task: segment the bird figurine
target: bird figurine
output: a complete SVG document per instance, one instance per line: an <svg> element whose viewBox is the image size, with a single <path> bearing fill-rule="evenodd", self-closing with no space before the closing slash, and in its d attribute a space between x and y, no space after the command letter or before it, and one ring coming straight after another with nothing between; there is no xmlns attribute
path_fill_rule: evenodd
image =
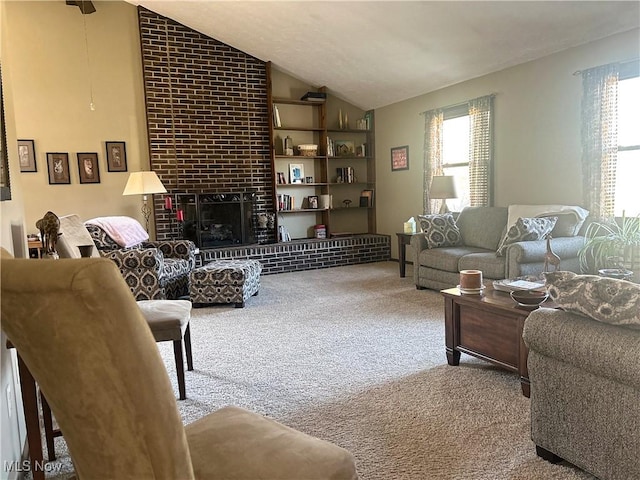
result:
<svg viewBox="0 0 640 480"><path fill-rule="evenodd" d="M546 252L544 258L544 263L543 272L549 272L549 266L553 265L555 271L557 271L559 267L561 261L559 256L553 252L550 242L551 238L552 238L551 234L546 234Z"/></svg>

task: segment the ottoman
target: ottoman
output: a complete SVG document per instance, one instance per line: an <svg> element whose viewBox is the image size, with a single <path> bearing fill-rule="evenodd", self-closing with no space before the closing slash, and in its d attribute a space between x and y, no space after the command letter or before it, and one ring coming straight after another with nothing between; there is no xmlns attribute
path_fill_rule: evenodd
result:
<svg viewBox="0 0 640 480"><path fill-rule="evenodd" d="M236 308L244 307L246 299L253 295L257 295L259 290L262 267L258 260L217 260L191 271L189 291L191 302L196 306L202 306L202 304L215 304L234 303Z"/></svg>

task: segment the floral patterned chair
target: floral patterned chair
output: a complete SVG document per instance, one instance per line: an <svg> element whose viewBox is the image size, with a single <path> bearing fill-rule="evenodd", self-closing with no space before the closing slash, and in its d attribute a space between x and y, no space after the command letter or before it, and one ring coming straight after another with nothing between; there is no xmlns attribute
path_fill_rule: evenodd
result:
<svg viewBox="0 0 640 480"><path fill-rule="evenodd" d="M196 264L195 254L196 248L194 243L187 240L165 241L143 241L135 245L124 247L119 244L102 228L90 220L83 224L76 214L60 218L62 234L58 243L72 243L76 245L86 244L88 239L92 240L100 256L108 258L115 262L136 300L152 300L175 299L189 295L189 274ZM60 247L61 256L77 256L74 248ZM77 240L80 235L84 240Z"/></svg>

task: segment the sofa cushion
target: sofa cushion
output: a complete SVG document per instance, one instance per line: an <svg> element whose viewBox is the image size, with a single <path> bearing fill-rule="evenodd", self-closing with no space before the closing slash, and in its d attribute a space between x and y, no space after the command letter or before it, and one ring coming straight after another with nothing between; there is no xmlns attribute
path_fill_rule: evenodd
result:
<svg viewBox="0 0 640 480"><path fill-rule="evenodd" d="M503 279L505 276L505 267L506 257L497 257L494 251L486 251L480 252L470 253L461 257L458 266L459 270L470 270L474 269L481 270L484 278L493 279Z"/></svg>
<svg viewBox="0 0 640 480"><path fill-rule="evenodd" d="M508 212L507 229L515 224L520 217L541 217L558 216L559 220L551 233L555 237L573 236L577 235L581 227L584 223L590 211L578 206L562 205L527 205L513 204L508 207Z"/></svg>
<svg viewBox="0 0 640 480"><path fill-rule="evenodd" d="M460 232L451 213L444 214L418 215L419 223L427 241L428 248L434 248L460 245L461 239Z"/></svg>
<svg viewBox="0 0 640 480"><path fill-rule="evenodd" d="M461 258L471 253L486 252L486 250L472 247L465 247L460 246L456 247L445 247L434 249L425 249L420 252L418 258L419 265L424 266L438 270L453 272L458 272L459 264Z"/></svg>
<svg viewBox="0 0 640 480"><path fill-rule="evenodd" d="M622 280L592 275L580 275L566 271L544 273L546 284L550 297L560 308L606 323L636 328L640 328L640 285Z"/></svg>
<svg viewBox="0 0 640 480"><path fill-rule="evenodd" d="M495 252L503 235L507 219L508 211L506 207L466 207L460 213L456 221L461 234L463 244L470 247L475 247L488 250Z"/></svg>
<svg viewBox="0 0 640 480"><path fill-rule="evenodd" d="M524 241L534 241L543 239L548 234L549 234L555 225L558 217L538 218L521 218L516 221L515 225L511 226L504 237L496 253L497 257L504 255L507 246L513 243Z"/></svg>

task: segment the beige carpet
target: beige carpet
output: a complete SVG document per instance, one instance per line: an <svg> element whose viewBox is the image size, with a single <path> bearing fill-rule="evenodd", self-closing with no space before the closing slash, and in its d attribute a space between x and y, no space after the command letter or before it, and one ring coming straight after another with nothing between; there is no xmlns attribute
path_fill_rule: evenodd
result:
<svg viewBox="0 0 640 480"><path fill-rule="evenodd" d="M259 295L248 300L244 309L221 306L193 310L192 333L195 371L186 373L187 400L177 403L186 423L227 404L239 405L268 416L300 430L334 442L354 453L361 479L580 479L593 478L568 465L552 465L538 458L529 436L529 400L521 395L518 377L463 354L459 368L446 365L441 296L436 292L415 289L409 266L407 278L399 279L397 263L388 262L265 276ZM177 392L171 344L158 344ZM61 463L68 472L69 464L61 438L56 440Z"/></svg>

